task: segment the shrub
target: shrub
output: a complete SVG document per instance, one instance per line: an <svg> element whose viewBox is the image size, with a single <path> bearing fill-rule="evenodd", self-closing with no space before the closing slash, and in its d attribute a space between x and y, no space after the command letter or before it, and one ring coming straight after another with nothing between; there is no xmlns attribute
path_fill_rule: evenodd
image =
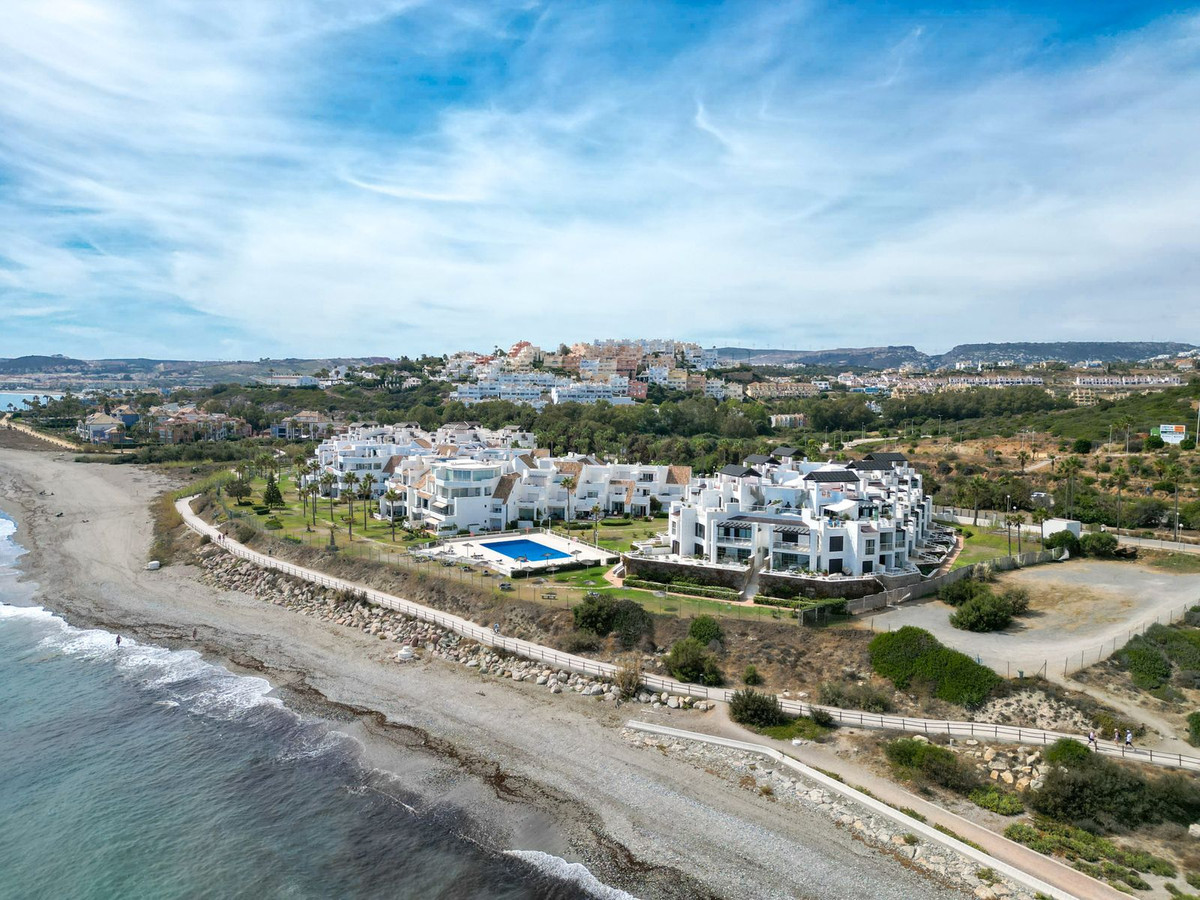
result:
<svg viewBox="0 0 1200 900"><path fill-rule="evenodd" d="M971 791L969 797L970 801L980 807L1002 815L1009 816L1019 815L1024 812L1024 806L1019 797L1013 794L1000 791L994 784Z"/></svg>
<svg viewBox="0 0 1200 900"><path fill-rule="evenodd" d="M1188 730L1188 741L1194 745L1200 746L1200 710L1189 714L1187 718Z"/></svg>
<svg viewBox="0 0 1200 900"><path fill-rule="evenodd" d="M821 728L830 729L836 728L838 723L832 714L825 710L820 709L810 708L810 717L814 724Z"/></svg>
<svg viewBox="0 0 1200 900"><path fill-rule="evenodd" d="M635 645L640 638L651 633L653 625L652 617L639 604L627 599L615 599L609 596L602 595L585 600L574 608L573 615L576 628L603 637L615 632L621 644L627 649Z"/></svg>
<svg viewBox="0 0 1200 900"><path fill-rule="evenodd" d="M731 697L729 707L730 716L735 722L758 728L783 725L787 720L778 700L774 695L759 692L749 689L736 691Z"/></svg>
<svg viewBox="0 0 1200 900"><path fill-rule="evenodd" d="M1118 546L1118 540L1114 535L1108 532L1096 532L1084 535L1080 540L1080 549L1084 554L1100 558L1111 558L1115 553Z"/></svg>
<svg viewBox="0 0 1200 900"><path fill-rule="evenodd" d="M911 684L919 684L935 696L948 702L969 707L980 706L1002 681L998 675L960 652L944 647L928 631L912 626L906 626L896 631L877 635L869 646L870 659L875 671L891 680L896 687L903 690Z"/></svg>
<svg viewBox="0 0 1200 900"><path fill-rule="evenodd" d="M614 681L621 697L627 699L635 696L641 686L641 669L639 664L634 660L618 668Z"/></svg>
<svg viewBox="0 0 1200 900"><path fill-rule="evenodd" d="M746 666L742 678L745 685L754 686L761 684L763 680L761 676L758 672L756 666L752 664Z"/></svg>
<svg viewBox="0 0 1200 900"><path fill-rule="evenodd" d="M950 618L950 623L953 627L974 632L990 632L1006 629L1012 622L1012 611L1009 603L989 592L985 595L976 596L965 602Z"/></svg>
<svg viewBox="0 0 1200 900"><path fill-rule="evenodd" d="M666 666L674 677L682 681L713 686L721 685L723 677L714 657L708 652L706 647L693 638L689 637L675 643L666 657Z"/></svg>
<svg viewBox="0 0 1200 900"><path fill-rule="evenodd" d="M1041 789L1032 796L1031 803L1036 811L1060 822L1093 823L1105 828L1130 828L1169 821L1187 825L1200 818L1200 786L1192 778L1176 773L1149 779L1141 774L1086 750L1081 754L1076 750L1068 751L1071 756L1052 766Z"/></svg>
<svg viewBox="0 0 1200 900"><path fill-rule="evenodd" d="M1076 454L1085 455L1090 453L1092 449L1092 445L1091 441L1085 438L1077 438L1072 445L1071 452Z"/></svg>
<svg viewBox="0 0 1200 900"><path fill-rule="evenodd" d="M581 653L594 651L600 648L601 643L600 639L595 633L585 630L576 630L569 635L565 642L565 649L571 653Z"/></svg>
<svg viewBox="0 0 1200 900"><path fill-rule="evenodd" d="M982 593L990 593L990 589L985 585L972 578L965 578L940 588L937 593L938 599L952 606L958 607Z"/></svg>
<svg viewBox="0 0 1200 900"><path fill-rule="evenodd" d="M1118 656L1120 660L1129 670L1134 685L1145 690L1152 690L1167 682L1171 674L1170 662L1160 649L1141 635L1134 637L1123 647Z"/></svg>
<svg viewBox="0 0 1200 900"><path fill-rule="evenodd" d="M1014 617L1024 615L1028 610L1030 602L1029 592L1025 588L1015 587L1005 590L1000 596L1009 606Z"/></svg>
<svg viewBox="0 0 1200 900"><path fill-rule="evenodd" d="M244 522L238 522L234 527L234 537L237 542L245 544L254 538L257 532L254 527Z"/></svg>
<svg viewBox="0 0 1200 900"><path fill-rule="evenodd" d="M1064 529L1047 536L1045 540L1045 548L1050 549L1065 548L1071 556L1077 556L1080 552L1080 541L1073 533Z"/></svg>
<svg viewBox="0 0 1200 900"><path fill-rule="evenodd" d="M856 684L841 682L825 682L820 685L819 694L820 702L825 705L851 709L858 709L875 713L886 713L892 711L893 705L888 693L868 684Z"/></svg>
<svg viewBox="0 0 1200 900"><path fill-rule="evenodd" d="M952 751L927 742L909 738L902 738L886 743L885 755L897 770L908 777L932 782L959 793L968 793L978 786L978 777L972 768L962 762Z"/></svg>
<svg viewBox="0 0 1200 900"><path fill-rule="evenodd" d="M689 628L688 635L703 645L708 646L715 642L722 643L724 639L723 632L717 620L710 615L701 615L693 619Z"/></svg>
<svg viewBox="0 0 1200 900"><path fill-rule="evenodd" d="M1048 764L1052 766L1067 765L1075 765L1087 762L1092 752L1082 742L1069 738L1061 738L1046 749L1044 755Z"/></svg>

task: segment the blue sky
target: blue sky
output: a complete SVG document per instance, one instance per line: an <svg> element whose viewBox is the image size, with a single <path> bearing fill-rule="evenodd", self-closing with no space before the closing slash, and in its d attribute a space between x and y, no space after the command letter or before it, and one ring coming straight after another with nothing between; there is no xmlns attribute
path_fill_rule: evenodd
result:
<svg viewBox="0 0 1200 900"><path fill-rule="evenodd" d="M133 0L12 0L0 38L0 357L33 352L214 358L406 354L610 336L673 336L708 343L810 348L910 343L931 351L969 340L1200 340L1200 12L1194 7L1125 3L918 4L541 2L161 0L149 7Z"/></svg>

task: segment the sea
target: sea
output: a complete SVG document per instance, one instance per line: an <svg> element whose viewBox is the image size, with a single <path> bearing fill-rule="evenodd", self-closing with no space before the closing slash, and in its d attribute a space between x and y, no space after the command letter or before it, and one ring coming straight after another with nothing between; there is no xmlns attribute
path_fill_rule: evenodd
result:
<svg viewBox="0 0 1200 900"><path fill-rule="evenodd" d="M338 732L334 724L295 713L273 696L267 680L232 673L191 651L162 648L102 630L76 627L30 601L32 590L16 581L22 552L15 523L0 512L0 898L351 898L498 898L631 900L628 894L598 882L585 867L534 850L488 850L467 839L451 817L420 813L406 801L400 777L365 766L358 741Z"/></svg>
<svg viewBox="0 0 1200 900"><path fill-rule="evenodd" d="M47 392L46 394L36 393L6 392L0 390L0 414L8 412L10 404L15 410L22 410L26 409L24 402L36 398L42 398L48 395L54 398L62 397L61 394L54 392Z"/></svg>

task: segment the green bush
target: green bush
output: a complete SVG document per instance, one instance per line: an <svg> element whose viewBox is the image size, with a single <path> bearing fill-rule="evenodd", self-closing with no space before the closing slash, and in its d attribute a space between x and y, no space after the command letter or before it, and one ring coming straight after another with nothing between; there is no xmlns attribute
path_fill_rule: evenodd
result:
<svg viewBox="0 0 1200 900"><path fill-rule="evenodd" d="M632 647L644 636L652 633L653 620L643 607L628 599L616 599L605 595L584 600L573 609L575 627L602 637L615 633L623 646L627 649Z"/></svg>
<svg viewBox="0 0 1200 900"><path fill-rule="evenodd" d="M980 807L1005 816L1021 815L1024 811L1024 805L1018 796L1013 794L1001 791L993 785L989 785L970 792L969 798L971 802Z"/></svg>
<svg viewBox="0 0 1200 900"><path fill-rule="evenodd" d="M1024 588L1018 587L1014 587L1005 590L1000 596L1009 606L1012 614L1014 617L1023 615L1028 612L1030 601L1029 591Z"/></svg>
<svg viewBox="0 0 1200 900"><path fill-rule="evenodd" d="M1067 742L1059 741L1067 755L1051 766L1042 788L1031 796L1031 803L1036 811L1058 822L1083 824L1105 828L1134 828L1168 821L1186 825L1200 819L1200 785L1192 778L1176 773L1149 778L1097 754L1064 747Z"/></svg>
<svg viewBox="0 0 1200 900"><path fill-rule="evenodd" d="M945 585L937 591L937 599L957 608L982 593L992 593L987 585L972 578L963 578L953 583Z"/></svg>
<svg viewBox="0 0 1200 900"><path fill-rule="evenodd" d="M720 685L724 679L716 660L703 644L693 638L689 637L675 643L668 654L665 661L668 671L677 679L686 682L714 686Z"/></svg>
<svg viewBox="0 0 1200 900"><path fill-rule="evenodd" d="M885 754L897 771L904 776L934 783L958 793L968 794L979 786L978 774L968 765L964 763L951 751L930 743L911 738L902 738L885 743Z"/></svg>
<svg viewBox="0 0 1200 900"><path fill-rule="evenodd" d="M975 632L991 632L1005 629L1011 624L1013 616L1011 607L1004 599L989 592L976 596L962 604L957 611L950 616L950 624L955 628Z"/></svg>
<svg viewBox="0 0 1200 900"><path fill-rule="evenodd" d="M1080 549L1085 555L1101 558L1109 558L1115 555L1118 545L1118 541L1115 535L1108 532L1096 532L1084 535L1080 540Z"/></svg>
<svg viewBox="0 0 1200 900"><path fill-rule="evenodd" d="M1194 745L1200 746L1200 710L1189 714L1187 718L1188 730L1189 735L1187 740Z"/></svg>
<svg viewBox="0 0 1200 900"><path fill-rule="evenodd" d="M1171 665L1164 653L1150 641L1139 635L1132 638L1119 652L1118 658L1129 670L1134 685L1145 690L1152 690L1167 682L1171 675Z"/></svg>
<svg viewBox="0 0 1200 900"><path fill-rule="evenodd" d="M749 686L753 686L761 684L763 680L756 667L752 664L746 666L742 677L743 683Z"/></svg>
<svg viewBox="0 0 1200 900"><path fill-rule="evenodd" d="M1044 755L1048 764L1052 766L1081 764L1087 762L1092 752L1085 744L1070 738L1063 738L1046 748Z"/></svg>
<svg viewBox="0 0 1200 900"><path fill-rule="evenodd" d="M1047 536L1045 540L1045 545L1046 549L1050 549L1065 548L1072 557L1080 555L1080 540L1071 532L1066 530L1062 530Z"/></svg>
<svg viewBox="0 0 1200 900"><path fill-rule="evenodd" d="M724 637L721 627L717 620L712 615L700 615L693 619L690 625L688 635L703 645L708 646L714 642L723 643Z"/></svg>
<svg viewBox="0 0 1200 900"><path fill-rule="evenodd" d="M729 712L732 720L741 724L757 728L762 728L784 724L788 718L782 710L778 698L773 695L747 689L734 692L729 703Z"/></svg>
<svg viewBox="0 0 1200 900"><path fill-rule="evenodd" d="M911 684L921 686L935 696L948 702L969 707L980 706L1002 681L997 674L962 653L943 646L927 631L910 625L896 631L877 635L869 646L870 659L875 672L890 679L898 689L907 689Z"/></svg>

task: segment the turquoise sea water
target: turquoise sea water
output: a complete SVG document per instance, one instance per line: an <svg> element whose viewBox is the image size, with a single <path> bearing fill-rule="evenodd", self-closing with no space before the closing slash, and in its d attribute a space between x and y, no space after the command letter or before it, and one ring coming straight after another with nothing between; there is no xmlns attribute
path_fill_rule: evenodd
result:
<svg viewBox="0 0 1200 900"><path fill-rule="evenodd" d="M398 779L362 766L357 743L322 722L295 715L270 695L266 680L235 675L189 651L173 651L124 639L118 649L113 633L76 628L41 608L3 604L0 608L0 897L5 898L526 898L627 897L593 880L584 868L536 853L513 855L489 852L458 836L454 816L425 816L412 813ZM11 520L0 516L0 601L17 597L11 569L20 562Z"/></svg>

